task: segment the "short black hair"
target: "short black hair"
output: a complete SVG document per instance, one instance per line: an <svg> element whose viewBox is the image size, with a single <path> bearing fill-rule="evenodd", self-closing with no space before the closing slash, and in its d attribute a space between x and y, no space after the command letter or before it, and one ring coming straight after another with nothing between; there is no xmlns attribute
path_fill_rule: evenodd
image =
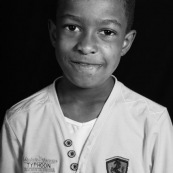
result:
<svg viewBox="0 0 173 173"><path fill-rule="evenodd" d="M129 32L132 28L134 22L134 18L135 6L135 0L120 0L124 2L123 3L125 11L125 15L127 19L127 25L126 32Z"/></svg>
<svg viewBox="0 0 173 173"><path fill-rule="evenodd" d="M125 15L127 19L127 25L126 32L128 33L132 28L134 20L135 3L135 0L119 0L122 1L124 7L125 13ZM61 0L50 0L49 11L49 18L56 23L56 17L57 11L59 4L60 1L61 3Z"/></svg>

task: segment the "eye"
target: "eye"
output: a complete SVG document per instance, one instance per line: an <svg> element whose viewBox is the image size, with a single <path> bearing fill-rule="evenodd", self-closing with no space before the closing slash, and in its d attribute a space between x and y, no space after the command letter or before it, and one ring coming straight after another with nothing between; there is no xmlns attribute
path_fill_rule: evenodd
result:
<svg viewBox="0 0 173 173"><path fill-rule="evenodd" d="M69 31L75 32L79 32L80 30L80 28L74 25L65 25L64 28Z"/></svg>
<svg viewBox="0 0 173 173"><path fill-rule="evenodd" d="M107 29L104 30L103 29L100 33L105 36L115 36L117 33L114 31Z"/></svg>

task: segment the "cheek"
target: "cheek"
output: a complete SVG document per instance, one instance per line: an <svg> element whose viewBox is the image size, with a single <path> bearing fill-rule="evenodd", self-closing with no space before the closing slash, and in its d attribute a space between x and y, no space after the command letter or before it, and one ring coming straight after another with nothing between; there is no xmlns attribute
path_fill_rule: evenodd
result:
<svg viewBox="0 0 173 173"><path fill-rule="evenodd" d="M105 46L104 47L103 52L106 62L109 67L116 68L119 63L121 55L121 44L110 44Z"/></svg>
<svg viewBox="0 0 173 173"><path fill-rule="evenodd" d="M66 32L62 30L59 30L58 34L57 32L57 46L60 50L61 52L62 50L66 51L73 47L74 43L75 45L75 40L65 33Z"/></svg>
<svg viewBox="0 0 173 173"><path fill-rule="evenodd" d="M67 58L69 53L70 55L70 51L72 47L72 46L71 42L66 39L63 37L59 37L57 42L56 45L55 52L56 50L56 59L57 57L58 61L62 61L63 58L64 60L66 56Z"/></svg>
<svg viewBox="0 0 173 173"><path fill-rule="evenodd" d="M64 73L68 71L70 71L68 70L72 68L70 67L69 66L69 57L72 57L72 50L74 46L75 43L68 39L62 36L60 37L59 38L56 44L55 52L57 61L61 68Z"/></svg>
<svg viewBox="0 0 173 173"><path fill-rule="evenodd" d="M57 42L56 48L57 52L62 53L68 52L70 46L70 42L66 39L65 39L62 37L61 36Z"/></svg>
<svg viewBox="0 0 173 173"><path fill-rule="evenodd" d="M62 69L64 68L64 63L66 60L65 59L67 58L64 58L68 56L66 56L67 52L67 44L64 44L64 42L60 40L59 40L56 45L55 51L56 57L57 60L59 64Z"/></svg>

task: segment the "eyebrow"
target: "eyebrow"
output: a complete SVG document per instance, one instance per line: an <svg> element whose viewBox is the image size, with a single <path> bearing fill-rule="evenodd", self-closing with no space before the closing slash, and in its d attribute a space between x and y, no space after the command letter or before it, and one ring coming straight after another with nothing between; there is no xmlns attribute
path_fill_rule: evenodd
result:
<svg viewBox="0 0 173 173"><path fill-rule="evenodd" d="M102 19L104 20L100 19L96 22L99 24L104 25L111 25L109 24L118 25L121 29L121 24L118 20L114 19ZM60 17L62 18L68 18L78 22L84 21L83 20L81 17L69 14L65 14Z"/></svg>
<svg viewBox="0 0 173 173"><path fill-rule="evenodd" d="M65 14L60 17L62 18L67 18L80 22L82 21L82 18L81 17L69 14Z"/></svg>
<svg viewBox="0 0 173 173"><path fill-rule="evenodd" d="M104 25L108 25L111 24L118 25L121 29L121 24L118 20L114 19L103 19L105 20L100 20L99 23Z"/></svg>

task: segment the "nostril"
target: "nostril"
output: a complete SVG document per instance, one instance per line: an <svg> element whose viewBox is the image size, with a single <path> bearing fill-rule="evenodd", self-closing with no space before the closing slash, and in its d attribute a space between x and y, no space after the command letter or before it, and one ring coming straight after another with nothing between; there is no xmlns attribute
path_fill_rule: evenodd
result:
<svg viewBox="0 0 173 173"><path fill-rule="evenodd" d="M95 54L97 51L97 46L95 45L89 44L85 45L87 44L77 44L74 48L74 50L79 52L80 53L85 55L90 54Z"/></svg>

